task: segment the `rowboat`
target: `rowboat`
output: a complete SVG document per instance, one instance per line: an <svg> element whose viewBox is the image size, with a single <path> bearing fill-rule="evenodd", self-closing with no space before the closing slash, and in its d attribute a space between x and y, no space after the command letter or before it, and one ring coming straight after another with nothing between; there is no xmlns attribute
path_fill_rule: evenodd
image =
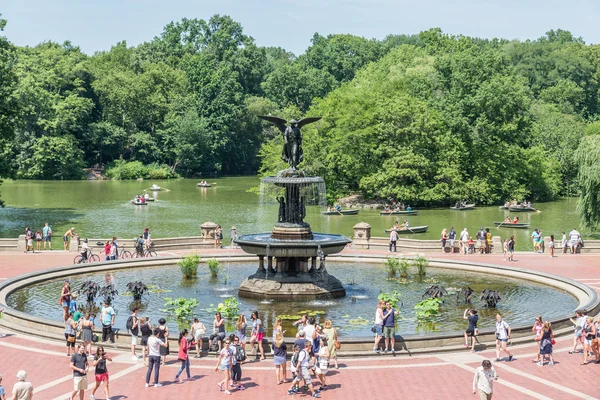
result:
<svg viewBox="0 0 600 400"><path fill-rule="evenodd" d="M380 215L418 215L419 210L412 210L410 211L380 211Z"/></svg>
<svg viewBox="0 0 600 400"><path fill-rule="evenodd" d="M351 210L331 211L325 211L321 213L324 215L356 215L358 214L360 210L356 209L355 210Z"/></svg>
<svg viewBox="0 0 600 400"><path fill-rule="evenodd" d="M198 182L197 187L211 187L211 185L209 184L203 184L199 183Z"/></svg>
<svg viewBox="0 0 600 400"><path fill-rule="evenodd" d="M131 203L135 205L138 205L143 206L148 205L146 204L148 203L139 201L131 200Z"/></svg>
<svg viewBox="0 0 600 400"><path fill-rule="evenodd" d="M509 206L508 209L509 211L514 212L532 212L539 211L535 208L526 206Z"/></svg>
<svg viewBox="0 0 600 400"><path fill-rule="evenodd" d="M504 228L523 229L529 228L530 224L526 223L522 223L502 222L494 222L495 227Z"/></svg>
<svg viewBox="0 0 600 400"><path fill-rule="evenodd" d="M474 204L466 204L466 205L459 207L450 207L451 210L460 210L458 211L472 210L474 209L476 205Z"/></svg>
<svg viewBox="0 0 600 400"><path fill-rule="evenodd" d="M150 202L155 201L155 198L151 197L147 197L149 198L145 198L145 200L146 202Z"/></svg>
<svg viewBox="0 0 600 400"><path fill-rule="evenodd" d="M151 188L149 189L152 191L161 191L161 187L154 184L153 184Z"/></svg>
<svg viewBox="0 0 600 400"><path fill-rule="evenodd" d="M428 226L415 226L413 227L409 227L408 229L402 228L404 227L397 229L388 229L384 231L389 234L392 230L395 230L399 235L404 234L409 234L424 233L428 230Z"/></svg>

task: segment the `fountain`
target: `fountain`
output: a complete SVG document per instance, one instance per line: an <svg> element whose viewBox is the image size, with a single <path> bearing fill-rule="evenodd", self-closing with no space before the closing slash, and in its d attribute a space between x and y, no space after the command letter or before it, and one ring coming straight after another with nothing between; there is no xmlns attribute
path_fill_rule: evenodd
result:
<svg viewBox="0 0 600 400"><path fill-rule="evenodd" d="M321 177L306 175L296 167L303 159L300 128L304 125L317 121L320 117L302 119L298 121L292 120L288 127L285 120L277 117L261 116L261 118L273 123L280 129L284 136L283 160L288 162L290 167L273 176L263 178L262 185L272 185L282 195L275 197L279 203L278 220L272 232L239 236L236 242L244 252L258 256L258 271L242 282L239 289L239 297L293 300L345 297L346 292L341 282L327 272L325 264L326 256L340 252L351 240L345 236L332 234L313 233L309 224L304 222L307 202L315 200L312 195L315 189L323 194L324 182Z"/></svg>

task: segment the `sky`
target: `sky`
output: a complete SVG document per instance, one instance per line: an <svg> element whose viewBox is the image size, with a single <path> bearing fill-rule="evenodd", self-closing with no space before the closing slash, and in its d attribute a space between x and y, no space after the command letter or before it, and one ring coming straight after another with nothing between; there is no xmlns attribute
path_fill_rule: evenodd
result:
<svg viewBox="0 0 600 400"><path fill-rule="evenodd" d="M441 28L445 33L487 38L499 38L524 40L540 38L550 29L570 30L576 37L582 37L586 43L600 43L600 29L596 28L600 15L600 1L582 0L574 2L550 0L505 0L501 1L483 0L223 0L215 1L189 0L0 0L0 14L9 21L3 33L15 45L30 46L49 40L61 43L68 39L88 54L109 49L118 42L125 40L129 46L136 46L157 36L168 22L195 18L207 20L214 14L228 15L243 25L244 33L254 38L257 45L281 47L298 55L306 51L315 32L325 36L329 34L348 33L368 38L384 39L388 34L413 34L435 27Z"/></svg>

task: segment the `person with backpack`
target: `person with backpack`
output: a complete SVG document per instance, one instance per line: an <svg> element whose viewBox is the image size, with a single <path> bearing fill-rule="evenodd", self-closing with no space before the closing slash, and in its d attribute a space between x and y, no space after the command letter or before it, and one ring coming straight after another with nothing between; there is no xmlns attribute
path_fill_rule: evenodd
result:
<svg viewBox="0 0 600 400"><path fill-rule="evenodd" d="M304 349L298 352L297 365L299 372L293 382L291 386L288 390L288 394L292 395L296 394L297 390L295 392L294 387L299 384L303 379L311 394L313 398L319 398L320 394L314 390L311 377L310 370L314 370L314 357L310 356L312 344L311 341L306 341Z"/></svg>
<svg viewBox="0 0 600 400"><path fill-rule="evenodd" d="M292 375L293 379L292 378L293 383L296 379L298 370L298 363L299 353L301 349L301 346L297 344L296 343L293 347L293 354L291 358L291 363L290 361ZM294 385L292 385L292 391L297 392L298 392L299 388L299 382L298 382Z"/></svg>
<svg viewBox="0 0 600 400"><path fill-rule="evenodd" d="M274 357L274 363L276 370L276 380L278 385L285 382L287 379L286 367L287 347L286 343L284 341L283 335L280 331L275 335L275 339L272 345L272 349Z"/></svg>
<svg viewBox="0 0 600 400"><path fill-rule="evenodd" d="M145 366L146 365L147 347L149 338L152 334L152 329L149 317L141 317L139 324L139 328L141 335L142 357Z"/></svg>
<svg viewBox="0 0 600 400"><path fill-rule="evenodd" d="M128 318L126 322L126 328L131 334L131 344L132 360L137 361L138 358L135 353L136 346L138 341L139 325L139 320L137 316L138 310L136 306L131 314Z"/></svg>
<svg viewBox="0 0 600 400"><path fill-rule="evenodd" d="M188 342L187 338L188 330L184 328L179 335L178 344L179 342L178 360L181 361L181 366L175 377L175 382L183 383L183 380L179 378L184 369L186 370L187 380L191 380L189 355L188 354L189 348L195 344L194 340Z"/></svg>
<svg viewBox="0 0 600 400"><path fill-rule="evenodd" d="M246 354L244 349L240 344L240 338L235 335L236 334L231 334L229 337L231 344L229 348L231 355L232 364L231 367L231 378L232 382L230 386L232 388L236 388L239 390L244 390L245 388L241 383L242 371L241 366L242 362L246 360Z"/></svg>

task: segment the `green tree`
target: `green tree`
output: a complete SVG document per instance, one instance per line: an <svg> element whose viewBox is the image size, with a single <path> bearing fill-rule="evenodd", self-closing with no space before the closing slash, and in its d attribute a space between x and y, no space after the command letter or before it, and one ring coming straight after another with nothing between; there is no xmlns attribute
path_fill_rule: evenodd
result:
<svg viewBox="0 0 600 400"><path fill-rule="evenodd" d="M581 193L578 203L578 210L583 224L592 229L596 229L600 224L600 136L596 135L592 135L583 137L575 155L576 161L579 166L579 178Z"/></svg>
<svg viewBox="0 0 600 400"><path fill-rule="evenodd" d="M59 137L45 136L36 140L31 147L32 152L32 156L25 161L24 164L17 174L18 177L30 179L81 179L83 172L83 152L77 148L77 143L74 137L70 136Z"/></svg>

